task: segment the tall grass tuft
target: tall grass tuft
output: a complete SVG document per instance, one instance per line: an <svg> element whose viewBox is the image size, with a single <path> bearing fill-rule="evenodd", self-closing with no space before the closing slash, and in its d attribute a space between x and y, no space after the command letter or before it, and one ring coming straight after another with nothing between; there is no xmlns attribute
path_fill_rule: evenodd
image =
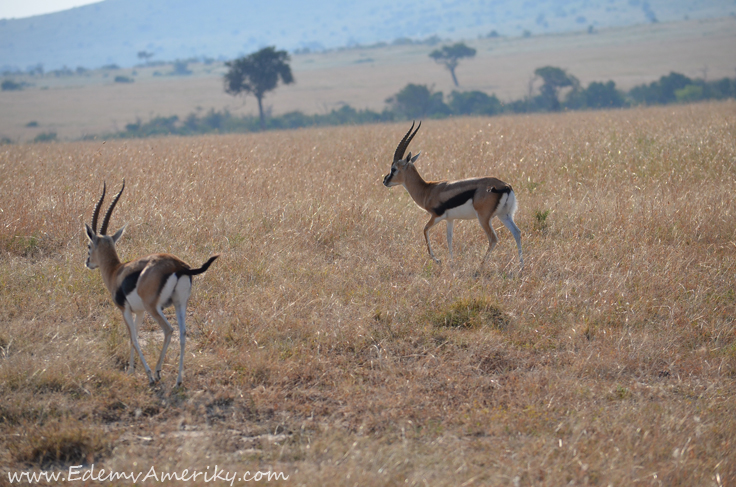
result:
<svg viewBox="0 0 736 487"><path fill-rule="evenodd" d="M509 325L509 319L498 306L486 298L463 298L455 301L444 307L429 311L426 315L426 320L436 327L459 328L474 329L484 326L501 329Z"/></svg>
<svg viewBox="0 0 736 487"><path fill-rule="evenodd" d="M77 421L67 422L54 422L40 426L32 426L25 430L19 435L19 439L9 445L15 460L23 464L34 465L44 468L83 464L91 464L101 459L111 451L113 437L98 427L88 427Z"/></svg>

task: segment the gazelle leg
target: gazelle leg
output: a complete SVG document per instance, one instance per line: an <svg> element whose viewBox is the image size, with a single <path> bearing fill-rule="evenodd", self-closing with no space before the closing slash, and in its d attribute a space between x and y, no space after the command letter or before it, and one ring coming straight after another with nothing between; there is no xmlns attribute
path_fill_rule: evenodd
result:
<svg viewBox="0 0 736 487"><path fill-rule="evenodd" d="M452 248L453 232L454 220L447 220L446 222L447 226L446 233L448 245L449 253L449 259L452 260Z"/></svg>
<svg viewBox="0 0 736 487"><path fill-rule="evenodd" d="M179 328L180 346L180 351L179 366L178 377L176 383L177 387L181 385L183 380L183 367L185 351L186 337L186 327L185 322L186 304L179 304L175 305L177 320Z"/></svg>
<svg viewBox="0 0 736 487"><path fill-rule="evenodd" d="M428 233L429 229L433 227L435 223L435 218L433 215L424 228L424 232L425 240L427 245L428 251L433 260L438 263L441 263L441 261L435 257L432 251L431 246L429 239Z"/></svg>
<svg viewBox="0 0 736 487"><path fill-rule="evenodd" d="M134 328L132 331L129 327L129 333L137 335L143 321L144 315L143 311L134 315ZM131 347L129 363L128 373L133 375L135 366L135 357L136 351L131 338Z"/></svg>
<svg viewBox="0 0 736 487"><path fill-rule="evenodd" d="M498 241L497 235L490 222L491 218L479 218L480 223L488 238L489 242L489 247L481 262L482 267L485 261L490 254L492 252Z"/></svg>
<svg viewBox="0 0 736 487"><path fill-rule="evenodd" d="M173 332L173 329L164 315L161 307L157 305L151 314L158 323L164 333L164 341L159 359L157 363L155 371L156 373L155 377L156 381L160 380L160 376L166 352L170 343Z"/></svg>
<svg viewBox="0 0 736 487"><path fill-rule="evenodd" d="M136 323L128 306L123 311L123 317L129 329L131 342L141 361L148 376L150 384L154 382L151 370L146 361L142 353L138 340Z"/></svg>
<svg viewBox="0 0 736 487"><path fill-rule="evenodd" d="M523 258L521 240L521 233L519 229L515 224L511 216L507 215L500 218L502 222L511 232L515 239L517 245L520 264L520 272L523 268Z"/></svg>

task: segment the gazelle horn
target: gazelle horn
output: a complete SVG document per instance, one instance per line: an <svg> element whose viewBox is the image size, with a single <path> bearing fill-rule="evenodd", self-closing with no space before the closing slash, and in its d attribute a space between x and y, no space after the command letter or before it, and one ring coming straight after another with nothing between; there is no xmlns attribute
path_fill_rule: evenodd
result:
<svg viewBox="0 0 736 487"><path fill-rule="evenodd" d="M421 120L414 133L411 133L414 126L414 122L409 130L398 145L394 155L394 162L395 162L403 158L405 152L409 144L418 131L421 126Z"/></svg>
<svg viewBox="0 0 736 487"><path fill-rule="evenodd" d="M97 234L97 224L100 208L105 196L106 190L106 184L107 183L103 182L103 191L101 197L95 206L94 209L91 228Z"/></svg>
<svg viewBox="0 0 736 487"><path fill-rule="evenodd" d="M125 187L125 181L123 178L123 184L121 189L112 202L105 215L103 219L102 225L100 231L100 235L105 235L106 233L110 217L114 208L116 205Z"/></svg>

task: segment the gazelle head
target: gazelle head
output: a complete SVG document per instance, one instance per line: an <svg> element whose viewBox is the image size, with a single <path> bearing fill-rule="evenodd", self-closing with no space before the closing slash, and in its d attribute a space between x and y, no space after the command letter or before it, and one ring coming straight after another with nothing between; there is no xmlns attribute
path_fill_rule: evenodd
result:
<svg viewBox="0 0 736 487"><path fill-rule="evenodd" d="M388 187L404 184L405 170L409 167L413 167L413 164L421 153L417 153L413 158L410 151L404 159L404 154L409 144L418 131L421 126L421 120L415 131L412 133L414 126L414 122L406 134L399 143L395 152L390 172L384 177L383 184Z"/></svg>
<svg viewBox="0 0 736 487"><path fill-rule="evenodd" d="M92 223L91 227L85 223L86 234L89 241L88 246L89 251L86 266L90 269L95 269L99 267L102 256L110 255L110 252L115 253L115 244L123 234L125 226L118 230L114 235L110 236L106 235L107 229L112 212L120 197L125 187L125 182L123 179L123 184L121 189L109 207L103 219L99 234L97 234L97 223L100 209L104 199L107 185L103 182L103 191L101 196L94 209Z"/></svg>

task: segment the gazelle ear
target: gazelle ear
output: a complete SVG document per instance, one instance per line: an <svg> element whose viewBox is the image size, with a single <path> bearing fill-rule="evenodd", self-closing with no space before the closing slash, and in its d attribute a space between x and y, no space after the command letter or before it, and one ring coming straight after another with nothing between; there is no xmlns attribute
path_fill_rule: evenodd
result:
<svg viewBox="0 0 736 487"><path fill-rule="evenodd" d="M86 237L87 235L88 240L92 241L93 242L96 236L95 233L89 225L85 223Z"/></svg>
<svg viewBox="0 0 736 487"><path fill-rule="evenodd" d="M411 162L412 155L411 154L411 150L407 155L405 159L406 164L407 163Z"/></svg>
<svg viewBox="0 0 736 487"><path fill-rule="evenodd" d="M117 242L123 234L127 225L125 225L115 233L112 237L113 240L116 244Z"/></svg>
<svg viewBox="0 0 736 487"><path fill-rule="evenodd" d="M421 153L421 151L418 153L413 157L411 157L411 153L409 154L410 162L413 163L416 161Z"/></svg>

